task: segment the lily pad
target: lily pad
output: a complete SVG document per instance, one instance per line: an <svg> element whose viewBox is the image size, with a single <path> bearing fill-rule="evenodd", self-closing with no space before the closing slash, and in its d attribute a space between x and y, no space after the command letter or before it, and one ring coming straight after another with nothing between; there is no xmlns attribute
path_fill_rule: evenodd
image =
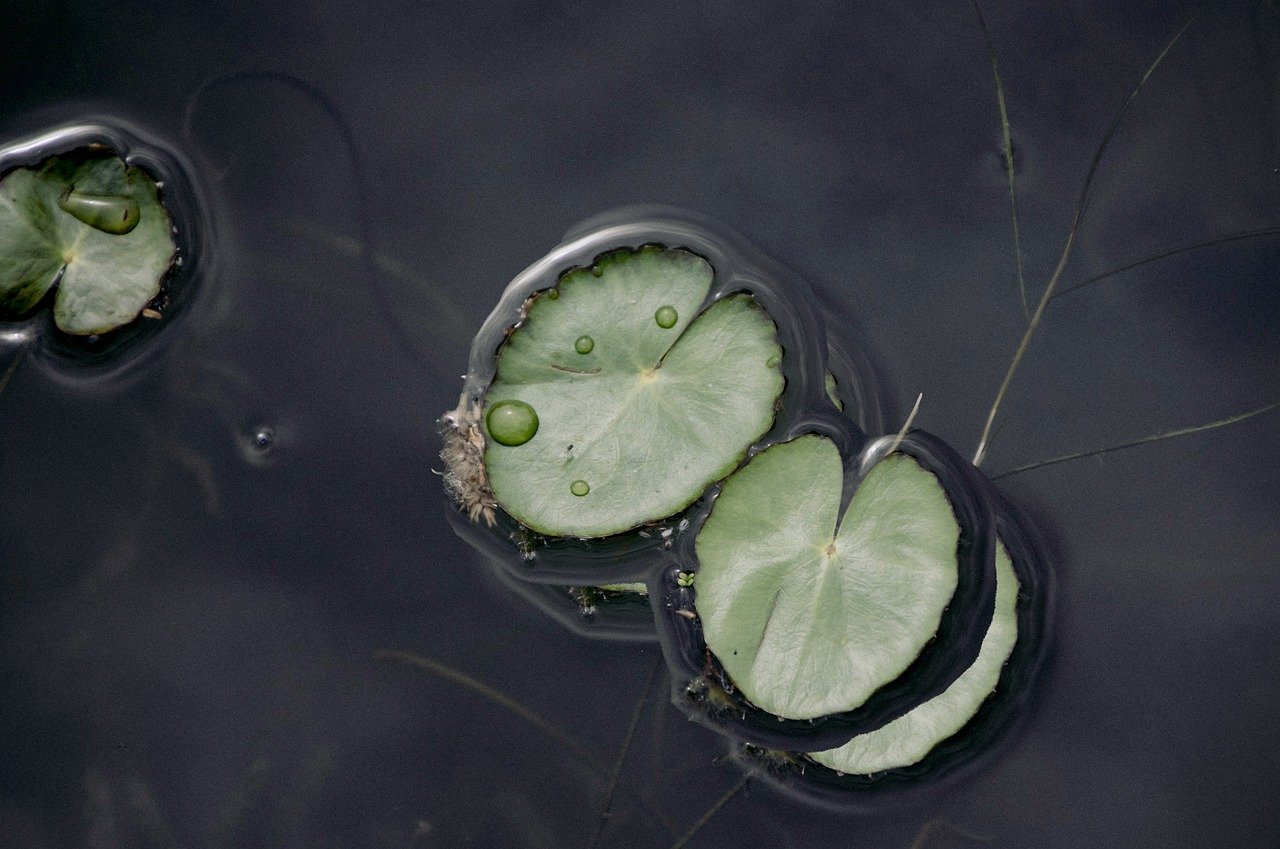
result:
<svg viewBox="0 0 1280 849"><path fill-rule="evenodd" d="M55 285L54 320L61 330L72 335L98 335L132 322L158 293L175 254L170 217L159 199L156 184L145 172L108 153L87 150L49 158L35 168L17 168L0 179L0 318L13 319L29 313Z"/></svg>
<svg viewBox="0 0 1280 849"><path fill-rule="evenodd" d="M775 324L750 295L732 294L703 309L714 276L710 264L690 251L647 246L605 253L591 268L576 269L563 276L555 289L536 294L498 354L496 376L485 397L486 411L519 401L534 412L522 419L526 426L496 439L488 428L511 417L485 418L487 439L484 460L492 495L509 514L528 527L551 536L593 538L619 533L680 512L739 464L750 446L771 427L783 383Z"/></svg>
<svg viewBox="0 0 1280 849"><path fill-rule="evenodd" d="M1002 542L998 542L996 552L997 589L994 615L976 660L946 691L879 729L858 736L839 748L810 754L811 759L838 772L853 775L868 775L918 763L936 746L959 732L977 713L994 691L1017 640L1017 606L1019 583L1010 555Z"/></svg>
<svg viewBox="0 0 1280 849"><path fill-rule="evenodd" d="M934 638L958 584L957 548L961 533L951 503L938 479L911 456L892 453L866 474L840 521L843 467L836 445L824 437L807 435L767 448L727 481L696 541L698 563L696 605L707 644L739 690L757 706L777 716L804 720L850 711L864 704L875 692L904 673Z"/></svg>

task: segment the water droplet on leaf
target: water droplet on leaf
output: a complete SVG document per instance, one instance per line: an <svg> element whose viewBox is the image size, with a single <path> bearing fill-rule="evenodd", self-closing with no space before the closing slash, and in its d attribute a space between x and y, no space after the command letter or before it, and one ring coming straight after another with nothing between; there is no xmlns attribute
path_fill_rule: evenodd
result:
<svg viewBox="0 0 1280 849"><path fill-rule="evenodd" d="M570 488L571 493L575 496L581 497L586 495L590 492L590 488L587 482L583 480L577 480L571 483Z"/></svg>
<svg viewBox="0 0 1280 849"><path fill-rule="evenodd" d="M664 305L655 312L655 321L662 329L670 329L677 323L678 317L676 309L670 305Z"/></svg>
<svg viewBox="0 0 1280 849"><path fill-rule="evenodd" d="M560 296L559 290L555 289L550 289L547 293L547 297L552 300L558 300Z"/></svg>
<svg viewBox="0 0 1280 849"><path fill-rule="evenodd" d="M780 362L780 357L777 355L773 355L768 358L765 364L767 368L774 368L778 366Z"/></svg>
<svg viewBox="0 0 1280 849"><path fill-rule="evenodd" d="M128 197L93 195L70 191L61 196L58 203L62 210L88 226L113 235L122 235L131 232L140 221L140 207L134 199Z"/></svg>
<svg viewBox="0 0 1280 849"><path fill-rule="evenodd" d="M594 349L594 340L589 336L583 335L576 340L574 345L576 352L583 355L588 354Z"/></svg>
<svg viewBox="0 0 1280 849"><path fill-rule="evenodd" d="M518 400L506 400L497 403L490 407L486 417L486 424L489 433L496 442L509 447L522 445L532 439L538 430L539 422L536 412L529 404Z"/></svg>

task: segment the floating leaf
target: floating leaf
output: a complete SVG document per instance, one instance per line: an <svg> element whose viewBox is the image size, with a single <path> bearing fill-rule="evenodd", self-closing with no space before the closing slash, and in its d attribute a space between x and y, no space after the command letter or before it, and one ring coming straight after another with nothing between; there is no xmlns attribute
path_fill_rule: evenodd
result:
<svg viewBox="0 0 1280 849"><path fill-rule="evenodd" d="M858 736L840 748L809 754L814 761L844 774L870 774L918 763L937 745L960 731L974 716L994 691L1017 639L1017 603L1019 584L1010 556L1003 543L998 543L996 551L997 588L994 615L976 660L946 691L877 730Z"/></svg>
<svg viewBox="0 0 1280 849"><path fill-rule="evenodd" d="M35 168L17 168L0 179L0 318L18 318L33 309L55 285L54 318L61 331L76 335L101 334L133 321L157 294L175 253L169 216L159 200L155 182L141 169L127 165L115 155L85 152L51 157Z"/></svg>
<svg viewBox="0 0 1280 849"><path fill-rule="evenodd" d="M766 449L727 481L697 539L697 607L706 642L738 689L758 707L783 718L808 719L854 710L880 688L902 675L933 639L958 585L957 546L961 530L939 479L906 454L892 454L869 470L838 523L844 469L836 446L826 438L808 434Z"/></svg>
<svg viewBox="0 0 1280 849"><path fill-rule="evenodd" d="M496 377L485 397L486 410L516 401L533 409L537 430L520 444L506 444L490 431L484 458L492 493L504 509L524 525L548 535L590 538L618 533L681 511L737 466L751 444L770 428L783 383L775 326L755 300L746 294L731 295L700 312L714 275L708 262L687 251L650 246L607 253L591 268L576 269L563 276L555 288L532 298L524 321L510 335L498 355Z"/></svg>

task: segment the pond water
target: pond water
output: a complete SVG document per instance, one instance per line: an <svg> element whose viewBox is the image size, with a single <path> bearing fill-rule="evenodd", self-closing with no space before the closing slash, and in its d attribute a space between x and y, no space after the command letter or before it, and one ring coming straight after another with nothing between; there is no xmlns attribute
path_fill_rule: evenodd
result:
<svg viewBox="0 0 1280 849"><path fill-rule="evenodd" d="M518 596L451 527L437 469L436 416L456 403L472 337L508 282L586 217L632 203L672 204L725 223L810 280L850 341L872 350L886 388L885 421L898 423L923 392L917 423L970 455L1023 325L992 63L972 5L826 4L800 16L778 4L364 4L193 4L159 14L149 3L87 3L8 10L0 130L5 143L69 122L109 122L165 143L187 161L204 205L199 273L179 315L118 368L83 368L74 351L29 343L39 321L0 335L0 570L0 845L22 847L658 847L1277 846L1274 776L1280 760L1275 674L1280 662L1280 418L1262 415L1234 426L1009 476L1001 487L1051 531L1059 586L1053 654L1026 722L1000 756L954 787L860 815L810 807L745 774L721 739L672 708L656 646L584 638ZM1055 299L1005 403L984 467L988 472L1228 417L1280 398L1280 238L1254 238L1174 255ZM1184 244L1280 223L1280 16L1265 2L1209 3L1150 79L1106 150L1064 285ZM1050 10L1035 4L984 5L1008 104L1025 275L1033 302L1056 264L1088 165L1118 108L1194 5L1084 2Z"/></svg>

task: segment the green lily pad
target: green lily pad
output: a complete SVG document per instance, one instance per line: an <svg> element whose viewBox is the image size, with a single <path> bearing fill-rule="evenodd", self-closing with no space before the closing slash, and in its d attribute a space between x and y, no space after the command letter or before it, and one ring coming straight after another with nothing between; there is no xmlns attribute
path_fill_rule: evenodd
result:
<svg viewBox="0 0 1280 849"><path fill-rule="evenodd" d="M844 469L836 446L824 437L808 435L769 447L727 481L695 543L698 561L696 605L706 642L738 689L755 705L775 715L791 719L809 719L856 709L881 687L902 675L932 640L958 584L957 547L960 531L950 501L936 477L904 453L887 456L867 473L839 522Z"/></svg>
<svg viewBox="0 0 1280 849"><path fill-rule="evenodd" d="M114 155L86 151L49 158L35 168L17 168L0 179L0 318L18 318L31 311L55 285L54 318L59 329L73 335L102 334L133 321L159 292L162 280L172 264L175 248L169 215L159 200L156 183L141 169L128 166Z"/></svg>
<svg viewBox="0 0 1280 849"><path fill-rule="evenodd" d="M576 269L563 276L555 289L536 295L527 306L526 319L510 335L498 355L496 376L484 399L487 411L515 402L530 406L534 415L519 417L524 426L497 439L487 429L512 417L486 417L485 464L491 489L499 504L524 525L547 535L592 538L623 532L681 511L737 466L751 445L771 427L783 383L775 325L754 299L744 293L725 297L699 313L712 285L713 271L705 260L685 250L648 246L606 253L593 267Z"/></svg>
<svg viewBox="0 0 1280 849"><path fill-rule="evenodd" d="M877 730L858 736L839 748L809 754L815 761L841 773L864 775L912 765L923 759L935 746L954 735L970 721L994 691L1017 639L1017 603L1019 584L1010 555L1001 541L996 548L997 586L994 615L975 662L944 692Z"/></svg>

